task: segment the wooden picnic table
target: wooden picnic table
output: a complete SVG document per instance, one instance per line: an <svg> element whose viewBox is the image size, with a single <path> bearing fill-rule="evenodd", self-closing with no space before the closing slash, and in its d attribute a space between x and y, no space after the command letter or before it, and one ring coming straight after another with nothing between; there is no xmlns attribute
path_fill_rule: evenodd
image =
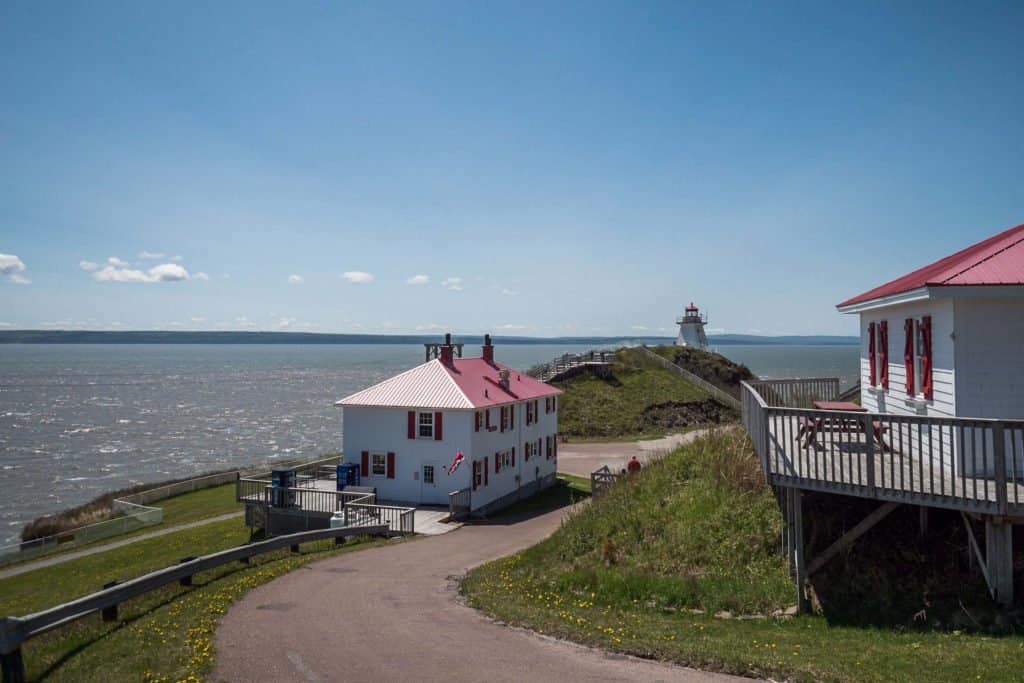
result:
<svg viewBox="0 0 1024 683"><path fill-rule="evenodd" d="M818 433L826 426L824 418L814 418L802 420L797 439L805 448L814 443ZM845 401L814 401L814 407L819 410L849 412L856 412L867 413L867 409L856 403ZM884 427L879 420L873 420L872 437L884 451L891 450L883 438ZM859 430L859 421L855 423L851 420L838 420L832 428L842 432L849 432Z"/></svg>

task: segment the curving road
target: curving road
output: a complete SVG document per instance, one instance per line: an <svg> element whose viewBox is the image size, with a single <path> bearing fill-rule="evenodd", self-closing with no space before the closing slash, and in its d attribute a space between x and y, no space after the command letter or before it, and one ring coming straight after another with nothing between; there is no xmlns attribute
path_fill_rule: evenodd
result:
<svg viewBox="0 0 1024 683"><path fill-rule="evenodd" d="M518 551L543 539L556 529L565 511L557 511L521 521L467 526L447 534L342 555L307 565L248 593L224 617L216 635L218 662L214 681L435 681L449 683L456 681L660 681L715 682L744 680L602 652L496 624L456 600L455 576L483 562Z"/></svg>
<svg viewBox="0 0 1024 683"><path fill-rule="evenodd" d="M557 528L565 512L561 510L522 520L504 520L468 526L446 534L338 556L307 565L250 592L224 616L216 636L218 662L214 681L441 681L553 681L681 681L703 683L747 680L607 653L496 624L457 601L456 577L479 564L510 554L539 542ZM559 470L585 476L601 465L622 466L635 454L643 461L699 436L694 432L655 441L612 444L564 444L559 447Z"/></svg>

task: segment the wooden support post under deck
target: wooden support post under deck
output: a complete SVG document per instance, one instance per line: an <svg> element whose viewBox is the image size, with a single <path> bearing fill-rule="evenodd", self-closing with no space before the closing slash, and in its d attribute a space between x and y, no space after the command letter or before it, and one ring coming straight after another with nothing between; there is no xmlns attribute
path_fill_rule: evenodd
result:
<svg viewBox="0 0 1024 683"><path fill-rule="evenodd" d="M806 589L807 570L804 553L804 540L802 510L802 489L789 489L791 505L792 529L791 543L792 549L791 561L794 577L797 587L798 612L807 613L811 610Z"/></svg>
<svg viewBox="0 0 1024 683"><path fill-rule="evenodd" d="M994 600L1003 607L1010 607L1013 602L1013 581L1012 524L1002 519L986 516L985 526L986 562L990 587Z"/></svg>

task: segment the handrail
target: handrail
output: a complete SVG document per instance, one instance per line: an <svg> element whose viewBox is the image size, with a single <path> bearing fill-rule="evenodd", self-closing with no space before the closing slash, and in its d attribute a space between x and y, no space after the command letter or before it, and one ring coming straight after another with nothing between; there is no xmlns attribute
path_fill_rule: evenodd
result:
<svg viewBox="0 0 1024 683"><path fill-rule="evenodd" d="M21 644L28 639L97 611L104 611L104 620L116 620L116 607L121 603L176 581L188 583L194 574L235 561L247 560L254 556L287 547L297 553L299 544L312 541L334 538L336 543L341 539L361 535L384 535L388 530L385 525L323 529L289 534L183 561L179 564L149 573L66 603L45 610L20 617L6 617L0 620L0 655L3 659L4 683L16 683L24 680L24 667L20 651ZM107 617L113 608L112 619Z"/></svg>

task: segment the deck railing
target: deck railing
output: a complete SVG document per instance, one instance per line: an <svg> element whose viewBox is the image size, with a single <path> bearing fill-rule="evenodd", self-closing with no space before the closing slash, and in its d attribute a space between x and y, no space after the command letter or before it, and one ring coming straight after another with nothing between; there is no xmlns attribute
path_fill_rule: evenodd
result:
<svg viewBox="0 0 1024 683"><path fill-rule="evenodd" d="M469 515L471 503L471 488L464 488L449 493L449 516L451 520L463 519Z"/></svg>
<svg viewBox="0 0 1024 683"><path fill-rule="evenodd" d="M742 383L743 419L769 484L1000 515L1024 515L1024 420L931 417L810 409L815 400L833 400L838 392L838 380L813 379Z"/></svg>
<svg viewBox="0 0 1024 683"><path fill-rule="evenodd" d="M355 527L385 525L390 531L404 534L415 534L414 518L415 508L357 503L349 503L343 507L344 525Z"/></svg>
<svg viewBox="0 0 1024 683"><path fill-rule="evenodd" d="M622 473L614 472L606 465L591 473L591 492L593 497L596 498L603 494L611 486L623 476Z"/></svg>

